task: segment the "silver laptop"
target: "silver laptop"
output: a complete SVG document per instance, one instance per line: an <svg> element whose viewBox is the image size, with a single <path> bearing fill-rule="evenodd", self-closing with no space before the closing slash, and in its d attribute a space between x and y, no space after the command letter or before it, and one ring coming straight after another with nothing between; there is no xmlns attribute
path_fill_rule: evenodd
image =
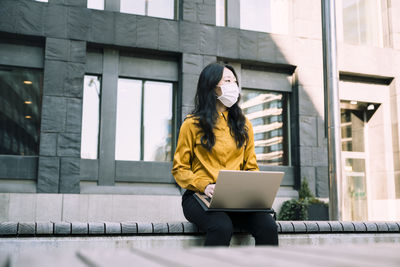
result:
<svg viewBox="0 0 400 267"><path fill-rule="evenodd" d="M196 193L195 197L206 211L249 211L272 210L272 206L285 172L257 171L240 171L220 170L215 187L213 196L210 200L205 194Z"/></svg>

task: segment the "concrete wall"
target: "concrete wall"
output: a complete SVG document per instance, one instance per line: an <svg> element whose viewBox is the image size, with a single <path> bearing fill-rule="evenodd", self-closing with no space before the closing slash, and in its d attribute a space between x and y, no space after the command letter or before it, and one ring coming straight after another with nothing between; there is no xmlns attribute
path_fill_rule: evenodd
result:
<svg viewBox="0 0 400 267"><path fill-rule="evenodd" d="M245 31L233 28L215 27L215 1L182 1L182 13L178 21L124 14L110 10L102 11L87 9L85 0L59 2L55 0L51 0L47 3L26 0L12 1L5 0L0 3L1 9L24 19L22 20L11 19L6 16L1 17L0 31L22 37L18 41L23 42L27 36L35 36L44 40L44 77L41 137L37 177L37 193L79 193L81 189L80 184L81 163L79 159L80 155L80 145L83 80L86 68L86 48L95 45L101 47L112 45L112 51L127 50L133 52L142 52L144 48L148 57L158 53L162 57L167 54L176 58L180 66L180 77L178 99L178 111L177 118L183 118L193 107L193 98L198 76L203 67L212 61L229 59L233 63L243 62L284 66L290 65L278 46L274 44L274 36L270 34ZM100 157L99 174L99 183L105 179L107 185L112 185L113 181L106 172L111 165L103 165ZM285 45L284 49L293 51L292 43L294 36L277 36ZM293 153L296 153L297 146L293 141ZM298 173L292 171L292 182ZM106 142L104 150L111 151ZM103 57L104 64L108 62L107 57ZM298 161L294 160L293 165L298 165ZM104 123L110 120L104 118Z"/></svg>
<svg viewBox="0 0 400 267"><path fill-rule="evenodd" d="M165 195L166 189L160 190L157 196L154 191L150 192L142 192L140 195L137 191L132 192L126 191L122 194L113 194L98 192L93 192L78 194L73 194L9 193L0 193L0 222L5 221L70 221L68 222L77 221L91 222L100 221L114 221L118 222L125 221L152 222L175 222L186 221L181 208L181 197L178 189L174 185L175 189L169 188L169 195ZM278 192L278 196L274 203L273 208L278 212L284 200L296 197L292 190L283 188ZM143 191L143 187L138 190Z"/></svg>
<svg viewBox="0 0 400 267"><path fill-rule="evenodd" d="M159 221L159 222L176 221L185 221L180 204L181 200L180 195L170 196L132 195L88 194L30 194L6 193L0 195L0 221L129 221L134 220L142 222Z"/></svg>

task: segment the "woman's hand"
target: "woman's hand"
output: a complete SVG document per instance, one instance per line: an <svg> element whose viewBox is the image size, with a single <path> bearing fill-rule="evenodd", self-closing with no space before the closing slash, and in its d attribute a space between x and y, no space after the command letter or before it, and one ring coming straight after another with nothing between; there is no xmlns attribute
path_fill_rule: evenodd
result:
<svg viewBox="0 0 400 267"><path fill-rule="evenodd" d="M214 192L215 184L208 184L205 189L204 192L205 195L211 198L212 198Z"/></svg>

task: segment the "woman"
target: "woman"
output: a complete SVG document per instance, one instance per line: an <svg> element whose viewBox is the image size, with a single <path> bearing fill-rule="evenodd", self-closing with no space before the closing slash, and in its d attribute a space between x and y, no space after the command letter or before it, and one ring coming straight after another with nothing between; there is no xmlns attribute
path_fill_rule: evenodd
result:
<svg viewBox="0 0 400 267"><path fill-rule="evenodd" d="M198 192L204 193L208 196L212 197L218 173L221 169L255 171L259 170L254 149L254 141L252 125L243 114L238 104L240 97L240 91L238 85L237 76L232 66L213 63L204 68L199 77L195 99L195 107L191 115L187 116L181 127L176 150L174 157L172 173L177 183L183 188L187 189L182 198L183 213L188 221L195 223L198 227L206 232L205 246L229 246L234 226L238 226L247 230L255 237L256 245L278 245L277 226L271 215L265 212L247 212L243 213L225 212L206 212L195 199L193 193Z"/></svg>

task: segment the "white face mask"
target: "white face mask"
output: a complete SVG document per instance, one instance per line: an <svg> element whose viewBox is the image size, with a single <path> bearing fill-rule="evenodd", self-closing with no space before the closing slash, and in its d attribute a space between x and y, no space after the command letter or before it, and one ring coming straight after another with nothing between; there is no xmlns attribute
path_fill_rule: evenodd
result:
<svg viewBox="0 0 400 267"><path fill-rule="evenodd" d="M239 96L240 91L238 85L235 83L229 83L220 86L222 93L217 99L221 101L225 106L229 108L234 105L237 101Z"/></svg>

